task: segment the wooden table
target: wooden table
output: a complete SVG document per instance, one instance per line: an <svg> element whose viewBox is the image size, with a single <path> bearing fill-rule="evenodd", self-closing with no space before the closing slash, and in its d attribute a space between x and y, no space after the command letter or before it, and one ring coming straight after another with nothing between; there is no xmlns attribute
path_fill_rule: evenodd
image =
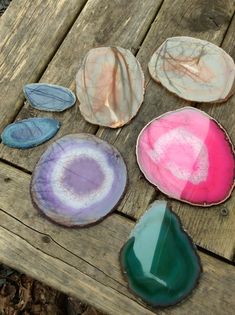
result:
<svg viewBox="0 0 235 315"><path fill-rule="evenodd" d="M147 70L147 64L153 51L168 37L176 35L187 35L202 38L221 46L235 58L235 0L197 0L66 0L14 0L0 21L0 132L8 124L17 119L38 116L57 117L62 123L62 127L56 138L69 133L87 132L95 134L115 145L123 155L128 167L129 177L129 185L125 196L115 213L96 226L85 229L66 229L53 224L41 217L31 204L29 193L29 183L32 170L40 155L55 138L49 142L34 149L24 151L11 149L0 144L0 261L26 273L68 294L75 296L109 314L127 315L148 314L223 314L235 314L235 270L233 264L235 260L235 194L224 204L210 208L192 207L175 201L171 202L174 210L181 218L184 226L197 245L204 269L199 285L192 295L180 305L164 310L152 311L130 293L121 274L118 258L119 251L129 234L135 223L151 201L163 197L143 177L137 167L134 150L137 136L144 125L154 117L170 110L185 106L186 102L179 99L151 80ZM121 129L113 130L96 127L85 122L80 115L78 104L66 112L57 114L47 114L32 109L24 99L22 88L24 84L39 81L63 85L75 90L75 75L84 56L90 48L105 45L118 45L132 50L142 64L146 78L146 91L145 100L137 117L128 125ZM191 104L210 114L224 125L235 143L235 96L223 104Z"/></svg>

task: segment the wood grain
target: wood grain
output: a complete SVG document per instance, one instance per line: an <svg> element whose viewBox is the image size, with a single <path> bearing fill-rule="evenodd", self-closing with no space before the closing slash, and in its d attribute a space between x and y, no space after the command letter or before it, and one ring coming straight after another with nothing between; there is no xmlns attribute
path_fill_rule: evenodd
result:
<svg viewBox="0 0 235 315"><path fill-rule="evenodd" d="M137 166L134 150L138 134L146 123L155 117L171 110L190 105L201 108L216 118L228 129L234 142L235 135L235 124L234 97L227 102L220 105L207 104L205 105L191 104L178 98L164 89L162 86L149 79L146 91L144 103L139 114L133 122L121 130L115 131L100 128L97 134L104 139L115 145L123 155L128 167L129 179L129 186L126 194L118 209L118 210L138 219L151 201L156 198L163 198L165 197L154 189L143 177ZM179 0L181 1L165 1L142 46L137 56L146 70L148 60L154 51L167 37L181 35L186 35L193 36L208 40L216 44L220 45L222 42L235 8L235 1L224 1L223 4L219 1L214 1L212 6L208 6L206 11L204 6L209 1L203 1L194 2ZM234 260L235 237L234 233L235 225L235 219L234 192L231 199L219 206L208 208L203 208L190 206L177 202L172 202L172 207L182 219L185 227L197 244L209 250L230 260ZM233 37L234 32L234 20L227 34L223 47L226 50L235 58ZM228 215L223 215L223 208L228 208ZM216 23L209 23L212 16ZM160 32L157 30L164 30Z"/></svg>
<svg viewBox="0 0 235 315"><path fill-rule="evenodd" d="M190 232L192 236L198 235L196 240L199 245L212 251L217 254L225 257L230 260L235 262L235 193L233 192L230 198L224 203L215 207L206 209L202 209L185 205L182 206L179 202L174 202L173 206L176 211L181 217L185 218L184 222L185 226ZM228 132L233 143L235 143L235 95L226 102L221 104L194 104L199 108L205 111L223 125ZM235 23L235 18L234 16L225 38L222 44L222 48L231 55L234 60L235 58L235 43L234 39Z"/></svg>
<svg viewBox="0 0 235 315"><path fill-rule="evenodd" d="M63 85L75 91L75 76L85 55L89 49L99 46L121 46L131 50L135 53L143 40L148 29L152 21L155 17L162 0L147 0L143 2L142 0L131 0L127 2L126 0L112 1L89 0L69 33L60 48L47 68L40 81ZM6 147L1 144L0 149L0 157L31 171L40 155L51 142L65 134L80 132L86 132L95 133L98 127L86 123L82 117L79 110L78 103L70 109L62 113L46 113L32 109L27 103L16 118L19 119L38 116L51 117L57 118L62 122L62 126L55 138L43 145L27 151L13 150Z"/></svg>
<svg viewBox="0 0 235 315"><path fill-rule="evenodd" d="M136 219L141 215L153 199L163 197L143 177L138 168L135 157L135 145L137 136L145 124L151 119L163 113L190 104L169 93L161 86L150 80L147 71L147 64L154 50L169 36L187 35L209 40L218 45L222 43L235 8L235 4L233 0L219 1L201 1L193 2L189 0L165 0L137 56L141 62L147 77L147 85L144 103L137 117L128 125L121 129L113 130L99 128L97 135L117 146L123 155L127 163L129 176L129 185L125 196L118 209ZM86 51L92 46L110 44L116 44L131 48L133 38L136 48L140 44L148 25L151 19L145 20L146 12L151 13L153 9L148 7L141 18L135 19L130 12L134 11L139 14L146 8L146 4L153 4L147 1L142 8L133 1L131 8L126 7L124 17L117 18L117 1L107 6L91 0L81 14L42 78L45 81L63 84L74 88L73 79L80 61ZM196 207L185 206L173 201L173 208L180 216L186 228L197 244L232 261L234 254L234 215L233 196L228 202L220 206L204 209ZM2 146L1 156L2 158L31 171L39 156L49 143L32 150L20 151L6 148ZM84 122L77 106L70 111L65 112L60 116L54 115L63 122L63 126L58 136L72 132L95 132L97 128ZM216 118L220 118L226 127L228 116L223 120L223 115L228 107L227 113L231 116L233 98L228 102L221 105L201 105L202 108ZM24 118L38 114L26 105L17 118ZM229 40L224 42L224 48L227 49L231 40L234 27L233 21L228 32ZM101 31L106 25L104 21L110 21L110 29L113 25L113 33L109 33L107 28ZM222 210L225 204L228 208L228 216L223 215ZM141 35L136 35L136 29L140 22L144 23L139 30ZM127 4L121 1L119 9L124 8ZM126 30L126 22L129 27L135 25L132 30ZM231 118L230 129L235 127ZM159 7L159 3L154 9L154 15ZM80 56L74 62L74 56ZM79 31L85 29L86 33Z"/></svg>
<svg viewBox="0 0 235 315"><path fill-rule="evenodd" d="M41 75L57 49L85 4L86 0L73 0L69 1L63 0L36 0L32 1L24 0L21 1L13 0L9 9L5 13L0 20L0 71L1 75L0 82L0 110L1 114L0 121L0 132L8 123L14 119L23 104L24 98L22 88L25 83L36 81Z"/></svg>
<svg viewBox="0 0 235 315"><path fill-rule="evenodd" d="M126 314L130 315L154 314L149 310L145 309L138 300L127 291L127 286L121 274L118 258L119 252L134 225L132 221L117 214L113 214L96 226L84 229L69 229L60 227L50 222L40 215L31 205L28 191L30 176L14 168L1 163L0 168L0 210L0 260L12 267L22 271L41 281L66 293L74 296L88 303L109 314ZM233 314L235 303L233 296L235 285L235 271L233 266L218 260L203 253L200 253L204 272L197 288L189 298L179 305L165 310L157 310L156 314L173 314L177 315L200 314L211 314L226 315Z"/></svg>

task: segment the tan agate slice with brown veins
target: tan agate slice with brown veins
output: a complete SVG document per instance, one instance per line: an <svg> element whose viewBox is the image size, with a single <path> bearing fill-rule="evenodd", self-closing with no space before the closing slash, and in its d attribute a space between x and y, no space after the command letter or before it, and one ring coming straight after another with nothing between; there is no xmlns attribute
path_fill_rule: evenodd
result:
<svg viewBox="0 0 235 315"><path fill-rule="evenodd" d="M76 78L76 82L77 96L80 102L80 111L84 118L89 122L93 124L114 128L121 127L130 121L137 113L143 101L144 89L144 75L139 63L132 53L128 50L120 47L101 47L90 50L85 57L81 67L78 72Z"/></svg>
<svg viewBox="0 0 235 315"><path fill-rule="evenodd" d="M235 67L233 59L221 48L207 41L189 37L170 37L158 48L152 56L148 65L150 74L154 80L160 83L171 92L186 100L200 102L222 102L227 100L235 91Z"/></svg>

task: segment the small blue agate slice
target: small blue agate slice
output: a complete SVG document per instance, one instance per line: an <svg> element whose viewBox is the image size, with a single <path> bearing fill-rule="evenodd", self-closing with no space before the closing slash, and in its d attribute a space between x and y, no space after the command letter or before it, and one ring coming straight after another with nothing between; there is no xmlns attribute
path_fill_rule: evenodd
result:
<svg viewBox="0 0 235 315"><path fill-rule="evenodd" d="M31 106L39 110L60 112L65 110L71 107L75 104L76 100L75 94L67 88L61 86L43 83L36 83L32 84L28 84L24 86L23 90L26 98Z"/></svg>
<svg viewBox="0 0 235 315"><path fill-rule="evenodd" d="M45 142L50 139L56 134L60 127L60 123L58 120L50 118L30 118L24 120L18 121L7 126L4 130L1 136L2 140L2 143L10 147L16 148L23 149L31 148L39 145Z"/></svg>

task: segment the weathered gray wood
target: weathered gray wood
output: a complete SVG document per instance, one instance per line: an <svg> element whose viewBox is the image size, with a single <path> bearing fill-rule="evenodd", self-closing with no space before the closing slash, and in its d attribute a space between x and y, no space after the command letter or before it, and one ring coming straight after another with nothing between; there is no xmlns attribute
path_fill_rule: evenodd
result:
<svg viewBox="0 0 235 315"><path fill-rule="evenodd" d="M180 0L181 1L165 1L142 46L137 56L146 70L148 60L154 51L167 37L179 35L187 35L209 40L216 44L220 45L225 34L235 8L235 1L214 1L213 4L209 1L192 2ZM152 199L164 197L151 186L143 177L137 166L135 155L135 147L137 136L145 124L155 117L165 112L179 108L190 104L189 102L184 101L169 93L160 85L149 79L144 102L139 114L133 122L121 130L111 130L99 129L97 134L104 139L116 145L123 155L128 166L129 176L129 186L126 194L118 210L136 218L140 216ZM179 214L186 228L197 244L232 261L234 257L235 236L233 232L235 228L234 193L233 197L223 205L205 209L184 205L178 202L173 202L173 209ZM228 130L234 141L235 135L234 131L235 127L234 121L235 111L233 111L235 96L225 103L220 105L207 104L205 105L191 104L200 108L201 108L219 120ZM231 40L234 32L234 21L226 37L230 37L227 41L233 49L228 49L229 44L224 43L223 47L235 58L234 49L234 40ZM224 207L228 207L229 211L229 216L224 216L221 211Z"/></svg>
<svg viewBox="0 0 235 315"><path fill-rule="evenodd" d="M104 46L116 45L131 49L134 53L143 40L148 29L157 12L162 0L130 0L127 2L126 0L112 1L89 0L63 43L46 70L40 81L63 85L75 89L75 76L80 64L88 50L97 46ZM58 119L62 122L62 127L55 138L41 146L27 151L18 151L9 149L1 145L0 157L31 171L40 155L51 142L65 134L79 132L96 132L97 127L86 123L81 116L79 109L78 104L69 110L62 113L53 114L38 111L31 108L26 104L16 118L20 119L33 116L41 116L54 117Z"/></svg>
<svg viewBox="0 0 235 315"><path fill-rule="evenodd" d="M43 217L32 207L28 193L30 176L14 168L0 163L0 210L0 261L5 263L28 274L37 279L66 293L77 297L85 302L91 304L109 314L147 315L152 313L139 304L136 299L127 290L127 286L122 277L118 257L120 249L126 240L135 223L115 213L99 224L90 228L78 229L63 228L50 222ZM233 298L233 293L235 289L235 271L234 267L200 252L204 271L198 286L187 300L177 306L164 310L158 310L156 314L172 314L176 315L203 314L227 315L232 314L235 307L235 302Z"/></svg>
<svg viewBox="0 0 235 315"><path fill-rule="evenodd" d="M176 201L173 205L180 216L184 218L184 224L191 234L196 240L199 245L227 258L235 262L235 193L233 192L229 200L222 204L209 209L202 209L180 204ZM234 144L235 142L235 95L226 102L221 104L196 104L197 107L205 111L221 123L228 132ZM234 39L235 25L235 17L234 17L221 47L235 59L235 43ZM197 239L194 235L198 235Z"/></svg>
<svg viewBox="0 0 235 315"><path fill-rule="evenodd" d="M36 0L32 1L24 0L21 1L13 0L9 8L0 20L0 71L1 75L0 82L0 110L1 114L0 119L0 132L17 114L23 103L23 95L22 88L25 83L36 81L41 75L72 25L74 21L86 2L86 0L73 0L69 1L63 0Z"/></svg>
<svg viewBox="0 0 235 315"><path fill-rule="evenodd" d="M128 125L121 129L115 130L99 128L98 135L117 146L123 155L127 163L129 176L129 185L125 197L117 209L137 219L143 212L151 200L157 198L158 193L143 177L138 169L134 150L137 136L140 131L149 120L165 112L188 104L169 93L161 86L152 81L147 74L147 64L152 53L167 37L175 35L188 35L207 39L217 44L221 43L234 11L235 5L232 0L210 2L206 1L193 2L189 0L165 0L137 56L143 65L148 81L144 103L137 117ZM233 202L229 208L229 216L223 216L220 211L223 206L219 206L208 209L201 209L194 207L182 206L175 201L174 208L183 221L185 226L197 244L231 260L234 255L234 240L233 225L234 219ZM102 44L96 41L96 36L101 32L96 30L93 23L94 2L84 10L60 49L51 63L42 79L63 84L67 82L73 87L73 80L78 64L71 62L75 52L84 52L93 45ZM35 149L26 151L19 151L3 148L1 152L1 157L30 171L42 152L48 144ZM83 131L95 132L96 128L84 122L80 115L78 106L60 116L64 127L58 137L65 133ZM223 123L222 115L225 104L230 104L233 99L223 105L206 105L201 107L209 112L211 108L218 108ZM26 106L19 116L19 119L36 113ZM123 36L125 40L116 43L130 48L132 38ZM79 39L87 45L84 50L80 50L79 45L74 48L74 41L80 43ZM79 33L79 29L85 28L89 36L87 40ZM109 15L114 14L110 11L104 11ZM102 43L107 44L104 35ZM73 54L68 53L67 49L72 50ZM67 67L68 76L64 75ZM119 30L117 35L122 38ZM70 56L66 59L66 52ZM98 17L102 18L97 10ZM130 16L124 16L128 20ZM233 128L231 123L229 128Z"/></svg>

